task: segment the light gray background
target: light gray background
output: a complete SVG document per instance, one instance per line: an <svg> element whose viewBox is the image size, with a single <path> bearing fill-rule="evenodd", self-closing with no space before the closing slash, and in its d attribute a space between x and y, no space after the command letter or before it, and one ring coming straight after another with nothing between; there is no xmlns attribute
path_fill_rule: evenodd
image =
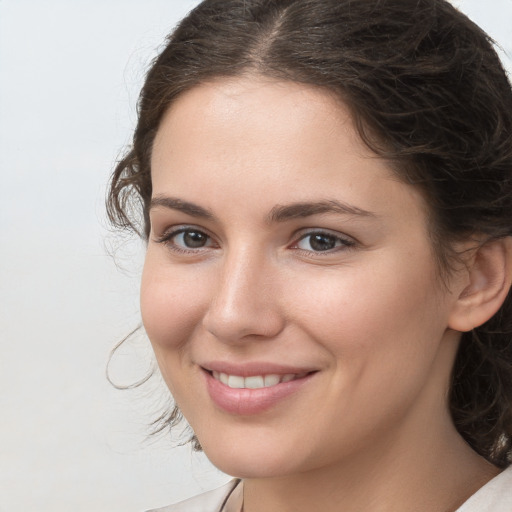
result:
<svg viewBox="0 0 512 512"><path fill-rule="evenodd" d="M165 403L167 393L157 381L138 391L116 391L107 383L104 371L110 348L139 322L138 285L143 248L136 242L122 244L108 233L103 208L105 185L119 150L128 142L135 122L135 103L146 67L170 29L197 2L193 0L101 0L0 0L0 286L0 512L51 511L137 512L183 498L224 482L228 477L211 468L202 456L192 455L188 447L171 449L169 438L146 439L147 424ZM500 43L512 56L512 0L453 0ZM113 377L126 383L143 375L151 358L146 341L139 338L118 354L112 364ZM105 249L117 247L119 270ZM510 58L501 53L508 68L512 68Z"/></svg>

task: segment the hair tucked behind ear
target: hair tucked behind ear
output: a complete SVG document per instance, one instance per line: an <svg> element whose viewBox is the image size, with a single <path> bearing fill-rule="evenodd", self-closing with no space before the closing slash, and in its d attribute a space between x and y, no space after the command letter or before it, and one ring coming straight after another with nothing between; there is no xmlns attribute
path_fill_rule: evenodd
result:
<svg viewBox="0 0 512 512"><path fill-rule="evenodd" d="M422 189L429 207L431 236L441 272L448 273L453 256L452 243L476 233L493 239L512 235L512 89L489 37L445 0L206 0L193 10L170 36L165 48L150 69L139 100L139 118L132 147L113 172L107 208L113 224L124 229L135 229L147 238L150 229L148 210L152 189L150 172L152 143L163 115L180 93L213 78L257 74L316 86L334 92L349 108L362 139L379 155L390 160L400 179ZM512 300L510 295L496 317L463 337L453 374L450 402L454 422L464 438L479 453L498 466L509 465L512 446Z"/></svg>

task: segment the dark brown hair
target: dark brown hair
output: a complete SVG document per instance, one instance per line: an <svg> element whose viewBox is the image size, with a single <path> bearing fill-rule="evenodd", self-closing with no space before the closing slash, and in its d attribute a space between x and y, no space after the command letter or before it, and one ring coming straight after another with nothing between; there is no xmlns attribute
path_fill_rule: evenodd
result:
<svg viewBox="0 0 512 512"><path fill-rule="evenodd" d="M168 38L167 45L153 63L141 93L138 108L139 117L132 146L114 170L108 200L108 213L115 227L134 230L147 239L150 230L148 207L152 191L150 162L153 141L164 113L180 94L197 85L216 78L255 74L321 87L335 94L348 106L361 137L376 154L390 160L399 178L422 189L429 205L431 234L440 269L448 273L453 256L452 242L476 233L490 240L512 235L512 89L490 39L482 30L445 0L206 0L195 8ZM511 463L512 441L512 301L510 293L499 312L484 325L463 335L454 368L450 396L451 413L457 430L478 453L502 468Z"/></svg>

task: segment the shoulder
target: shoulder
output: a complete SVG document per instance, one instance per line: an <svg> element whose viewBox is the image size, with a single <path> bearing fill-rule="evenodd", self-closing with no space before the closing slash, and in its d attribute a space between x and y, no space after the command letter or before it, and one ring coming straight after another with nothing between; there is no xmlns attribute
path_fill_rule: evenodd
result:
<svg viewBox="0 0 512 512"><path fill-rule="evenodd" d="M456 512L508 512L512 511L512 466L510 466L485 485L464 503Z"/></svg>
<svg viewBox="0 0 512 512"><path fill-rule="evenodd" d="M225 503L233 491L241 481L237 479L234 479L221 487L201 494L173 505L148 511L149 512L222 512L222 509Z"/></svg>

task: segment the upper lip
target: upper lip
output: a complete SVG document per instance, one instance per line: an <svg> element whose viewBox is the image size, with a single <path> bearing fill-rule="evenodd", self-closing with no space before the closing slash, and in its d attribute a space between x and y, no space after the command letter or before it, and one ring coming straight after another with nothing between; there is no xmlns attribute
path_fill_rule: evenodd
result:
<svg viewBox="0 0 512 512"><path fill-rule="evenodd" d="M210 361L199 365L207 371L211 372L215 371L216 372L245 377L276 374L279 375L312 373L311 372L315 371L315 368L284 365L270 362L249 362L237 364L235 363L224 361Z"/></svg>

